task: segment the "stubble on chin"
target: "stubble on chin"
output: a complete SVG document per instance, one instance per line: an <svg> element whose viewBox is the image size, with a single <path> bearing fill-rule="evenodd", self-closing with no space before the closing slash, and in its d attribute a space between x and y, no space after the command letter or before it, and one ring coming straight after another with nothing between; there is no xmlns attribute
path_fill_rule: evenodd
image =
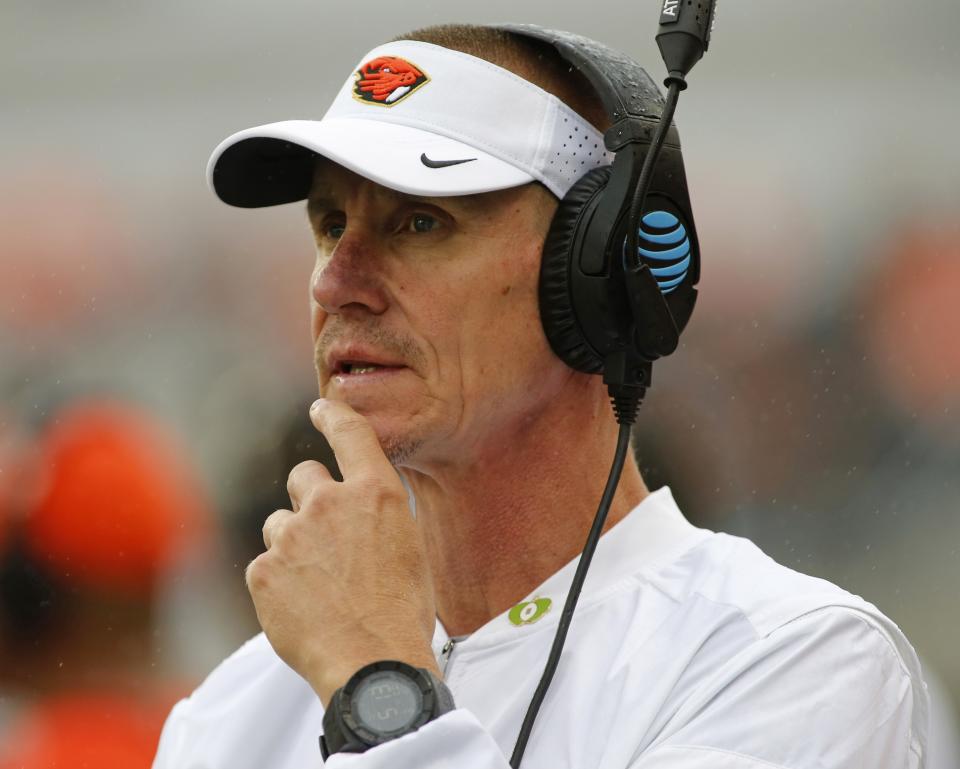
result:
<svg viewBox="0 0 960 769"><path fill-rule="evenodd" d="M407 463L418 451L422 445L422 440L406 436L390 436L384 439L380 439L381 447L389 462L395 467L400 467Z"/></svg>
<svg viewBox="0 0 960 769"><path fill-rule="evenodd" d="M378 440L382 450L390 463L395 467L403 466L408 460L415 456L424 443L424 439L408 435L389 434L385 437L381 437L378 433ZM328 391L322 386L318 388L319 397L331 397Z"/></svg>

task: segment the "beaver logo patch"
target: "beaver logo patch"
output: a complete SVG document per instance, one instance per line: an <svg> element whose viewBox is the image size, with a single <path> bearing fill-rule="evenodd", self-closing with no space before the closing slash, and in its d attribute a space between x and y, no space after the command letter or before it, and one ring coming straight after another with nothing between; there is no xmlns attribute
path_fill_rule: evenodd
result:
<svg viewBox="0 0 960 769"><path fill-rule="evenodd" d="M379 56L363 64L357 72L353 92L353 97L366 103L392 106L407 97L414 91L429 81L429 77L415 65L403 58L390 56Z"/></svg>

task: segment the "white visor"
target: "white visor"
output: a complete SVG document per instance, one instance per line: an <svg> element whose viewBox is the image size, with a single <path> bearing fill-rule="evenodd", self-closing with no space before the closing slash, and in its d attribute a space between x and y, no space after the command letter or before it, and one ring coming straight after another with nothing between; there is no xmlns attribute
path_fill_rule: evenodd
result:
<svg viewBox="0 0 960 769"><path fill-rule="evenodd" d="M401 40L376 47L361 60L321 120L290 120L251 128L230 136L213 151L207 170L209 185L225 203L245 207L260 207L302 200L309 194L315 154L321 155L379 184L409 194L424 196L466 195L508 188L539 180L559 199L590 169L611 164L614 155L605 150L601 133L556 97L511 72L479 58L428 43Z"/></svg>

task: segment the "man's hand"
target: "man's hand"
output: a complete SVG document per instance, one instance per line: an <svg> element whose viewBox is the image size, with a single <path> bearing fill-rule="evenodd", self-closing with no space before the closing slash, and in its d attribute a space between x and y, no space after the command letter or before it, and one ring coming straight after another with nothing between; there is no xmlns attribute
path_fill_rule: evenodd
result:
<svg viewBox="0 0 960 769"><path fill-rule="evenodd" d="M292 469L287 482L293 510L278 510L268 517L262 530L267 550L248 565L245 576L261 626L277 654L313 686L326 708L333 693L361 666L378 659L398 659L440 675L431 648L436 612L432 584L419 531L410 513L406 491L367 420L345 403L320 399L310 409L311 420L332 446L344 479L337 483L319 461L304 461Z"/></svg>

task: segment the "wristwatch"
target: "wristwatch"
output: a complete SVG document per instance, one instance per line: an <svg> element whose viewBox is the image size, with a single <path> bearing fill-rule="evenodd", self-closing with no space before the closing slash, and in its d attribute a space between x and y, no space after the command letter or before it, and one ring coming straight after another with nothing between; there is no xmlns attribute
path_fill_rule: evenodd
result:
<svg viewBox="0 0 960 769"><path fill-rule="evenodd" d="M323 718L324 734L319 737L321 754L325 761L330 754L340 752L363 752L370 748L414 731L427 722L455 708L452 695L447 686L427 669L414 667L398 660L383 660L368 664L352 675L345 685L335 691Z"/></svg>

